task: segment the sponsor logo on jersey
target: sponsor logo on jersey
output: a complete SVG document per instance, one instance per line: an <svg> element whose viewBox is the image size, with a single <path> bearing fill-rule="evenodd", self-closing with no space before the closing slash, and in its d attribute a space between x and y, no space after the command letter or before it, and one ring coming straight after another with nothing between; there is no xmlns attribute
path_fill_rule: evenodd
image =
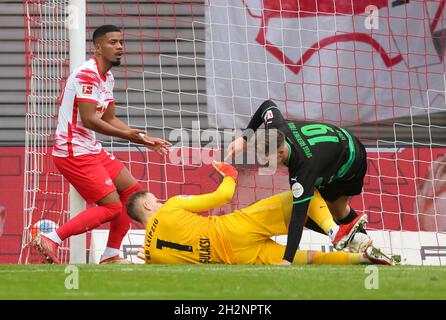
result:
<svg viewBox="0 0 446 320"><path fill-rule="evenodd" d="M265 113L264 117L264 121L267 122L274 117L272 111L273 110L269 110Z"/></svg>
<svg viewBox="0 0 446 320"><path fill-rule="evenodd" d="M187 198L192 198L192 195L179 195L180 198L184 198L189 199Z"/></svg>
<svg viewBox="0 0 446 320"><path fill-rule="evenodd" d="M92 94L93 86L91 85L83 85L82 88L82 93L85 95L90 95Z"/></svg>
<svg viewBox="0 0 446 320"><path fill-rule="evenodd" d="M302 185L298 182L295 182L292 186L291 188L293 196L296 198L299 198L304 193L304 189Z"/></svg>
<svg viewBox="0 0 446 320"><path fill-rule="evenodd" d="M114 183L113 182L111 178L107 178L105 181L105 184L110 186Z"/></svg>
<svg viewBox="0 0 446 320"><path fill-rule="evenodd" d="M107 151L104 152L109 156L111 160L115 160L115 156Z"/></svg>

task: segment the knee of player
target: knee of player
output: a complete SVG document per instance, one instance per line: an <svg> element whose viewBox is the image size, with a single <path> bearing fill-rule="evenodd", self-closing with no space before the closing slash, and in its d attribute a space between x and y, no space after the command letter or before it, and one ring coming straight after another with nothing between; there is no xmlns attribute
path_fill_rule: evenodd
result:
<svg viewBox="0 0 446 320"><path fill-rule="evenodd" d="M102 206L108 209L110 218L113 219L117 217L121 214L122 210L122 203L120 202L114 202L116 203L112 203Z"/></svg>
<svg viewBox="0 0 446 320"><path fill-rule="evenodd" d="M130 187L120 192L120 199L126 201L134 192L139 191L143 189L141 185L138 182L136 183Z"/></svg>

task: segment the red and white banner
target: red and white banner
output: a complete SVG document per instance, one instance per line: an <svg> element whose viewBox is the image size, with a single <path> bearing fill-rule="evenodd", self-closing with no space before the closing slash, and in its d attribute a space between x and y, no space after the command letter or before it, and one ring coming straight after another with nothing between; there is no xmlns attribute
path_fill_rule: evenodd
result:
<svg viewBox="0 0 446 320"><path fill-rule="evenodd" d="M253 113L264 99L271 98L284 108L288 117L339 122L343 125L405 116L445 110L445 77L444 50L446 27L445 0L434 1L414 0L209 0L206 10L206 62L208 105L211 124L220 127L244 127Z"/></svg>

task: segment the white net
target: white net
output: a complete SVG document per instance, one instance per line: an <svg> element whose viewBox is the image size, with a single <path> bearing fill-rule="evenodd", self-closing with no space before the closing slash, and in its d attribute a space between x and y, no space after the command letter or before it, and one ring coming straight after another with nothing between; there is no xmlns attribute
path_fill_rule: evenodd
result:
<svg viewBox="0 0 446 320"><path fill-rule="evenodd" d="M22 248L19 263L27 263L40 262L41 258L33 250L30 246L32 227L38 220L50 220L60 225L67 221L68 215L68 185L55 167L51 159L52 141L56 125L58 109L58 101L69 71L69 56L68 52L69 44L68 33L65 27L67 1L25 1L25 37L27 81L27 102L25 148L24 216L24 227L22 241ZM68 252L67 250L68 242L61 247L60 253L62 260L66 261ZM49 229L45 231L53 231Z"/></svg>
<svg viewBox="0 0 446 320"><path fill-rule="evenodd" d="M367 213L369 218L368 228L375 239L375 243L389 253L402 254L408 263L445 265L445 168L446 140L445 67L444 60L446 32L445 1L355 1L345 0L329 1L211 0L206 12L206 41L208 112L214 116L208 118L212 124L221 127L244 127L255 110L266 99L273 99L288 118L329 122L352 130L368 148L368 170L362 195L353 199L352 208ZM302 245L314 248L328 242L326 238L321 242L309 235L303 237ZM257 182L253 194L262 185Z"/></svg>
<svg viewBox="0 0 446 320"><path fill-rule="evenodd" d="M87 40L98 25L114 24L122 28L125 38L125 53L122 66L111 70L117 80L114 91L118 116L133 127L146 129L150 135L165 138L174 143L170 157L163 158L128 142L101 137L104 147L121 159L142 184L163 200L173 195L205 193L215 189L220 177L207 165L233 135L225 129L242 128L262 101L269 98L276 102L287 117L331 122L351 129L368 147L368 171L363 194L352 201L354 209L369 215L368 227L377 245L392 253L400 253L414 264L445 264L446 152L444 37L444 17L445 1L412 1L408 2L331 0L327 1L229 1L225 0L199 1L107 1L89 0L87 4ZM27 230L33 221L48 217L62 224L67 216L67 186L52 164L49 156L61 82L67 75L67 35L62 23L66 1L25 1L30 14L28 30L29 92L28 96L24 250L29 239ZM242 167L238 187L233 203L212 213L217 214L248 205L257 200L288 189L286 169L272 176L260 176L254 168ZM328 238L305 232L301 247L330 250ZM128 256L139 247L140 231L131 231L123 246L124 254ZM93 238L95 251L102 252L106 236ZM91 259L98 259L95 252Z"/></svg>

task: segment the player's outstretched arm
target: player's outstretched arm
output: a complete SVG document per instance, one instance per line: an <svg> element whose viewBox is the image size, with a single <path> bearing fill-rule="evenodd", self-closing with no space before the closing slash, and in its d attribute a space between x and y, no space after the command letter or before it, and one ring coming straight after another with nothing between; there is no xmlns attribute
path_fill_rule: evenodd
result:
<svg viewBox="0 0 446 320"><path fill-rule="evenodd" d="M287 240L286 248L285 253L283 259L283 264L290 264L293 260L300 243L303 231L307 209L308 209L308 201L302 203L294 203L293 206L290 223L289 224Z"/></svg>
<svg viewBox="0 0 446 320"><path fill-rule="evenodd" d="M246 129L254 132L259 128L262 123L265 123L265 125L274 124L276 128L278 124L281 125L285 121L282 114L279 109L277 105L271 100L265 100L259 107L251 119Z"/></svg>
<svg viewBox="0 0 446 320"><path fill-rule="evenodd" d="M186 197L184 196L175 197L179 204L184 210L192 212L200 212L222 206L231 201L235 190L238 173L235 168L228 164L213 161L213 166L224 178L222 182L215 192L201 195L195 195Z"/></svg>
<svg viewBox="0 0 446 320"><path fill-rule="evenodd" d="M99 133L110 136L118 137L136 143L141 144L161 154L166 154L170 143L164 140L158 138L148 137L145 130L131 128L115 116L114 109L114 105L109 106L108 108L101 118L96 115L96 106L94 103L86 102L79 102L78 104L82 121L85 127Z"/></svg>
<svg viewBox="0 0 446 320"><path fill-rule="evenodd" d="M265 127L270 128L282 129L286 126L286 122L282 114L276 104L271 100L267 100L262 103L253 116L250 121L242 136L236 139L228 146L227 153L225 160L228 160L235 155L246 152L247 146L247 141L253 136L255 132L260 126L263 122L265 125Z"/></svg>
<svg viewBox="0 0 446 320"><path fill-rule="evenodd" d="M130 129L128 133L126 130L122 130L113 126L97 116L96 111L96 104L89 102L78 102L79 112L84 126L89 129L102 134L110 136L118 137L123 139L127 139L133 135L138 136L138 134L144 132L144 130L134 129Z"/></svg>

